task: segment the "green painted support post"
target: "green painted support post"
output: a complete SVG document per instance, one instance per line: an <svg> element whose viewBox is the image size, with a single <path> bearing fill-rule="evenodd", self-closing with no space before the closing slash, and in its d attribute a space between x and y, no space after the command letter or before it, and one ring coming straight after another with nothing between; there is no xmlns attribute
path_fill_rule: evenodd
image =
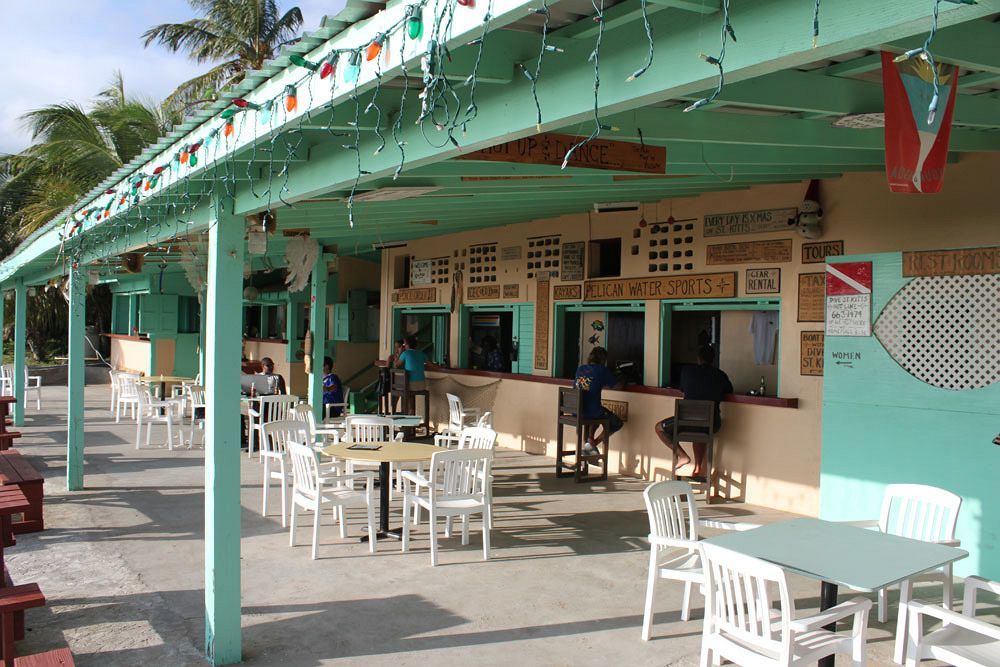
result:
<svg viewBox="0 0 1000 667"><path fill-rule="evenodd" d="M18 427L23 426L25 410L24 404L26 375L25 357L26 351L26 307L27 291L23 279L18 278L15 283L15 322L14 345L14 367L13 392L16 402L14 406L13 424Z"/></svg>
<svg viewBox="0 0 1000 667"><path fill-rule="evenodd" d="M207 658L214 666L241 662L241 589L240 535L241 519L240 486L240 418L241 320L245 226L242 218L232 214L231 201L219 200L214 202L215 220L209 229L207 294L206 299L206 377L205 526L205 649Z"/></svg>
<svg viewBox="0 0 1000 667"><path fill-rule="evenodd" d="M6 296L6 292L0 290L0 361L3 357L4 338L3 336L4 324L5 310Z"/></svg>
<svg viewBox="0 0 1000 667"><path fill-rule="evenodd" d="M71 269L69 276L69 318L67 356L68 374L67 390L68 398L67 455L67 491L80 490L84 488L85 375L84 350L86 295L87 276L82 267Z"/></svg>
<svg viewBox="0 0 1000 667"><path fill-rule="evenodd" d="M311 272L310 317L310 329L313 335L312 372L309 376L309 388L308 393L309 401L313 408L317 422L321 422L324 417L323 400L323 361L325 354L327 334L327 320L326 316L328 275L327 266L327 260L324 254L320 252Z"/></svg>

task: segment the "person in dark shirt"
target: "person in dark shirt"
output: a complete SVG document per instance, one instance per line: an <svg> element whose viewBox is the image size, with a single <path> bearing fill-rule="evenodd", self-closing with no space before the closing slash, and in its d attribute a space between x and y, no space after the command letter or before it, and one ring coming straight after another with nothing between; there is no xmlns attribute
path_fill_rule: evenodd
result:
<svg viewBox="0 0 1000 667"><path fill-rule="evenodd" d="M286 394L287 390L285 380L282 375L275 373L275 366L273 360L269 357L263 357L260 361L262 369L259 375L263 375L267 377L269 392L271 394Z"/></svg>
<svg viewBox="0 0 1000 667"><path fill-rule="evenodd" d="M593 441L598 441L620 430L623 426L621 419L602 405L601 396L603 388L616 388L622 383L606 365L607 351L601 347L594 347L588 357L588 363L578 367L575 377L575 387L583 390L582 402L581 406L583 417L590 419L609 419L609 432L605 434L602 427L599 437L596 431L592 436L593 440L589 440L585 443L583 453L588 456L598 454L597 449L593 446Z"/></svg>
<svg viewBox="0 0 1000 667"><path fill-rule="evenodd" d="M696 400L710 400L714 402L714 427L716 433L720 430L722 423L719 404L725 394L733 393L731 381L725 372L712 366L715 356L714 349L709 345L700 346L697 354L698 364L694 366L687 366L682 370L680 378L680 387L685 399ZM677 468L687 465L691 460L680 445L671 441L674 430L674 417L662 420L656 424L655 431L660 440L671 449L676 460ZM693 443L694 465L692 477L704 480L703 466L707 447L705 443Z"/></svg>
<svg viewBox="0 0 1000 667"><path fill-rule="evenodd" d="M333 370L333 361L331 357L325 356L323 364L323 402L324 406L331 404L340 404L344 403L344 395L342 382L337 374ZM340 417L343 409L339 406L331 408L328 416L333 417Z"/></svg>
<svg viewBox="0 0 1000 667"><path fill-rule="evenodd" d="M504 357L498 346L497 340L491 336L487 336L483 338L482 345L484 352L486 370L493 371L505 371Z"/></svg>

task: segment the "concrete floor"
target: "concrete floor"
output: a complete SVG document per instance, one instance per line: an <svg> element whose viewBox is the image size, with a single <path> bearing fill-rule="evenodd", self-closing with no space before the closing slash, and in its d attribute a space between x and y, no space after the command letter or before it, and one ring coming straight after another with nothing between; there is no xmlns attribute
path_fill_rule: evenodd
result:
<svg viewBox="0 0 1000 667"><path fill-rule="evenodd" d="M360 517L351 524L349 540L341 540L328 512L324 517L319 560L309 560L309 528L300 529L300 547L290 548L275 505L269 517L260 516L261 465L242 456L242 527L243 635L245 664L291 667L335 664L398 665L475 663L479 665L671 665L697 665L702 624L701 597L695 594L693 620L679 621L680 586L665 581L659 588L653 642L639 640L648 555L648 525L641 494L645 483L625 477L585 486L552 476L553 460L502 449L496 459L494 548L490 562L483 562L475 523L469 547L461 547L459 537L443 541L439 567L430 568L426 523L414 532L410 554L400 554L398 541L380 541L373 556L358 541ZM203 451L134 448L134 426L109 419L107 386L87 387L86 491L65 492L65 388L45 387L42 413L29 406L24 436L15 444L46 477L46 531L19 537L7 560L17 582L38 581L49 600L47 607L27 612L28 636L19 646L23 654L69 644L80 665L203 665ZM733 504L700 509L703 516L767 522L791 516L753 506ZM871 664L890 664L892 622L880 627L873 619L870 634ZM793 586L801 613L817 609L819 584L795 577Z"/></svg>

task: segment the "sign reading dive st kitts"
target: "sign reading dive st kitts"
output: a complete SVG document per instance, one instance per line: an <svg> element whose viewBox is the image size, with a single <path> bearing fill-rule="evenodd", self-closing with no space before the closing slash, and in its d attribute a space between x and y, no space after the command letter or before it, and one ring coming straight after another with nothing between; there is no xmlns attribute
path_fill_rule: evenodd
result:
<svg viewBox="0 0 1000 667"><path fill-rule="evenodd" d="M666 148L629 142L600 139L595 139L576 149L567 164L572 167L661 174L666 173ZM535 164L561 165L567 151L579 141L580 137L551 133L543 133L457 156L456 159L509 162Z"/></svg>
<svg viewBox="0 0 1000 667"><path fill-rule="evenodd" d="M584 286L584 301L617 300L654 300L696 298L727 298L736 296L736 272L731 272L718 273L624 279L596 280L587 281Z"/></svg>

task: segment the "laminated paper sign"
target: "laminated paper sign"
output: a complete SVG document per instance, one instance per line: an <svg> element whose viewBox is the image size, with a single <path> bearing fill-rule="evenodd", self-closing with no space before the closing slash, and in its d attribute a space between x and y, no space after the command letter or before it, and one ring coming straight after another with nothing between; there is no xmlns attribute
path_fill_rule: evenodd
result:
<svg viewBox="0 0 1000 667"><path fill-rule="evenodd" d="M826 270L826 336L843 336L866 337L871 335L872 262L851 262L850 263L828 264Z"/></svg>

